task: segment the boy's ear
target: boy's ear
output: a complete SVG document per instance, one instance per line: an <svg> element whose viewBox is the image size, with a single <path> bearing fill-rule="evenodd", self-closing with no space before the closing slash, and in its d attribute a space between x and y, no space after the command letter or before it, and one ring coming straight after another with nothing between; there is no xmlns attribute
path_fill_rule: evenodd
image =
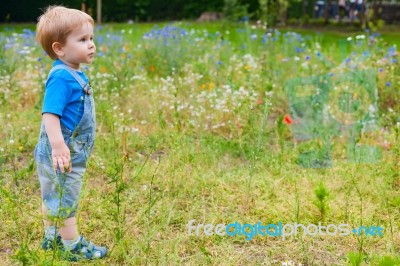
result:
<svg viewBox="0 0 400 266"><path fill-rule="evenodd" d="M55 42L52 44L52 48L55 53L58 57L60 57L64 56L64 53L62 45L58 42Z"/></svg>

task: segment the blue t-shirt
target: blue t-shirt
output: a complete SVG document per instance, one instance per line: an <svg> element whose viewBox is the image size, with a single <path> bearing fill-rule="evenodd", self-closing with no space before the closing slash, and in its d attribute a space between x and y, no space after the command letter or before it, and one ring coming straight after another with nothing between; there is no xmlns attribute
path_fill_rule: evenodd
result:
<svg viewBox="0 0 400 266"><path fill-rule="evenodd" d="M61 123L71 130L74 130L83 116L84 108L84 102L82 96L84 95L82 87L80 85L72 75L71 73L64 69L57 69L47 79L42 113L50 113L58 115ZM88 79L84 73L80 71L76 71L85 82L88 82ZM61 60L57 60L53 63L53 67L64 63Z"/></svg>

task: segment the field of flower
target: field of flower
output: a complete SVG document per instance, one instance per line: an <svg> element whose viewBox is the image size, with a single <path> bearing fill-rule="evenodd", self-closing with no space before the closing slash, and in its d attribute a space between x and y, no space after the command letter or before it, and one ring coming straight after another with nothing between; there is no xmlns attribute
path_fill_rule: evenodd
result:
<svg viewBox="0 0 400 266"><path fill-rule="evenodd" d="M94 63L83 68L93 84L97 118L97 132L94 152L89 161L78 215L80 232L95 243L108 245L111 255L93 265L400 265L400 146L399 139L400 117L400 63L393 35L381 36L375 33L335 34L265 30L261 25L238 24L233 25L219 24L200 25L183 22L172 24L123 24L97 26L95 34L97 56ZM58 251L46 252L40 249L43 230L40 208L40 189L32 154L39 134L44 84L52 63L35 41L34 25L23 27L0 27L0 237L0 265L69 265L60 259ZM359 82L360 87L371 87L377 94L373 123L377 129L374 133L358 130L357 142L379 147L381 158L375 161L349 160L348 145L351 133L341 132L330 139L331 167L302 167L299 155L306 151L324 147L326 132L317 138L297 138L294 129L297 122L287 88L293 83L307 94L307 87L302 80L312 80L316 77L342 77L355 72L368 73ZM206 235L203 229L189 236L189 221L195 219L194 224L270 223L329 224L348 224L351 228L381 226L384 234L316 235L299 235L285 238L258 235L247 241L245 235ZM323 121L315 120L312 127L325 127ZM355 91L351 94L355 97L363 91Z"/></svg>

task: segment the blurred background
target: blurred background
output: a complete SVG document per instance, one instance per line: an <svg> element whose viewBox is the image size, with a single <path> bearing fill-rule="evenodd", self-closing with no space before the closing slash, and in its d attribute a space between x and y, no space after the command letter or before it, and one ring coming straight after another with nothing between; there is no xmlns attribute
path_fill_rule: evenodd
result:
<svg viewBox="0 0 400 266"><path fill-rule="evenodd" d="M2 0L0 6L0 23L35 22L40 13L41 9L49 5L60 4L69 7L83 10L91 15L100 22L149 22L179 20L213 21L222 19L231 21L250 20L266 22L270 26L280 26L296 24L303 25L315 24L320 25L336 24L345 25L351 24L359 25L364 28L375 27L381 27L385 24L397 24L400 20L400 6L396 1L370 0L260 0L172 0L168 1L154 0L40 0L34 1L30 0Z"/></svg>

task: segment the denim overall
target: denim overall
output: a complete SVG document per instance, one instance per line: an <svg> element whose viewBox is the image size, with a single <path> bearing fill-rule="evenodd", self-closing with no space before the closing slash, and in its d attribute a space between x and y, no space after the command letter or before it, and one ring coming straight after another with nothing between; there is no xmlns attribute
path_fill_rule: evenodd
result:
<svg viewBox="0 0 400 266"><path fill-rule="evenodd" d="M54 71L58 69L65 69L73 76L82 88L81 104L85 105L82 118L73 131L61 124L61 130L64 140L70 151L70 155L72 166L72 173L67 172L61 173L59 169L54 170L52 159L52 149L43 122L42 123L38 143L35 148L34 154L41 190L42 199L47 209L47 215L53 218L59 218L64 219L74 217L78 206L82 184L82 179L85 172L87 160L92 151L95 137L95 107L91 87L72 69L65 65L56 65L50 72L49 76Z"/></svg>

